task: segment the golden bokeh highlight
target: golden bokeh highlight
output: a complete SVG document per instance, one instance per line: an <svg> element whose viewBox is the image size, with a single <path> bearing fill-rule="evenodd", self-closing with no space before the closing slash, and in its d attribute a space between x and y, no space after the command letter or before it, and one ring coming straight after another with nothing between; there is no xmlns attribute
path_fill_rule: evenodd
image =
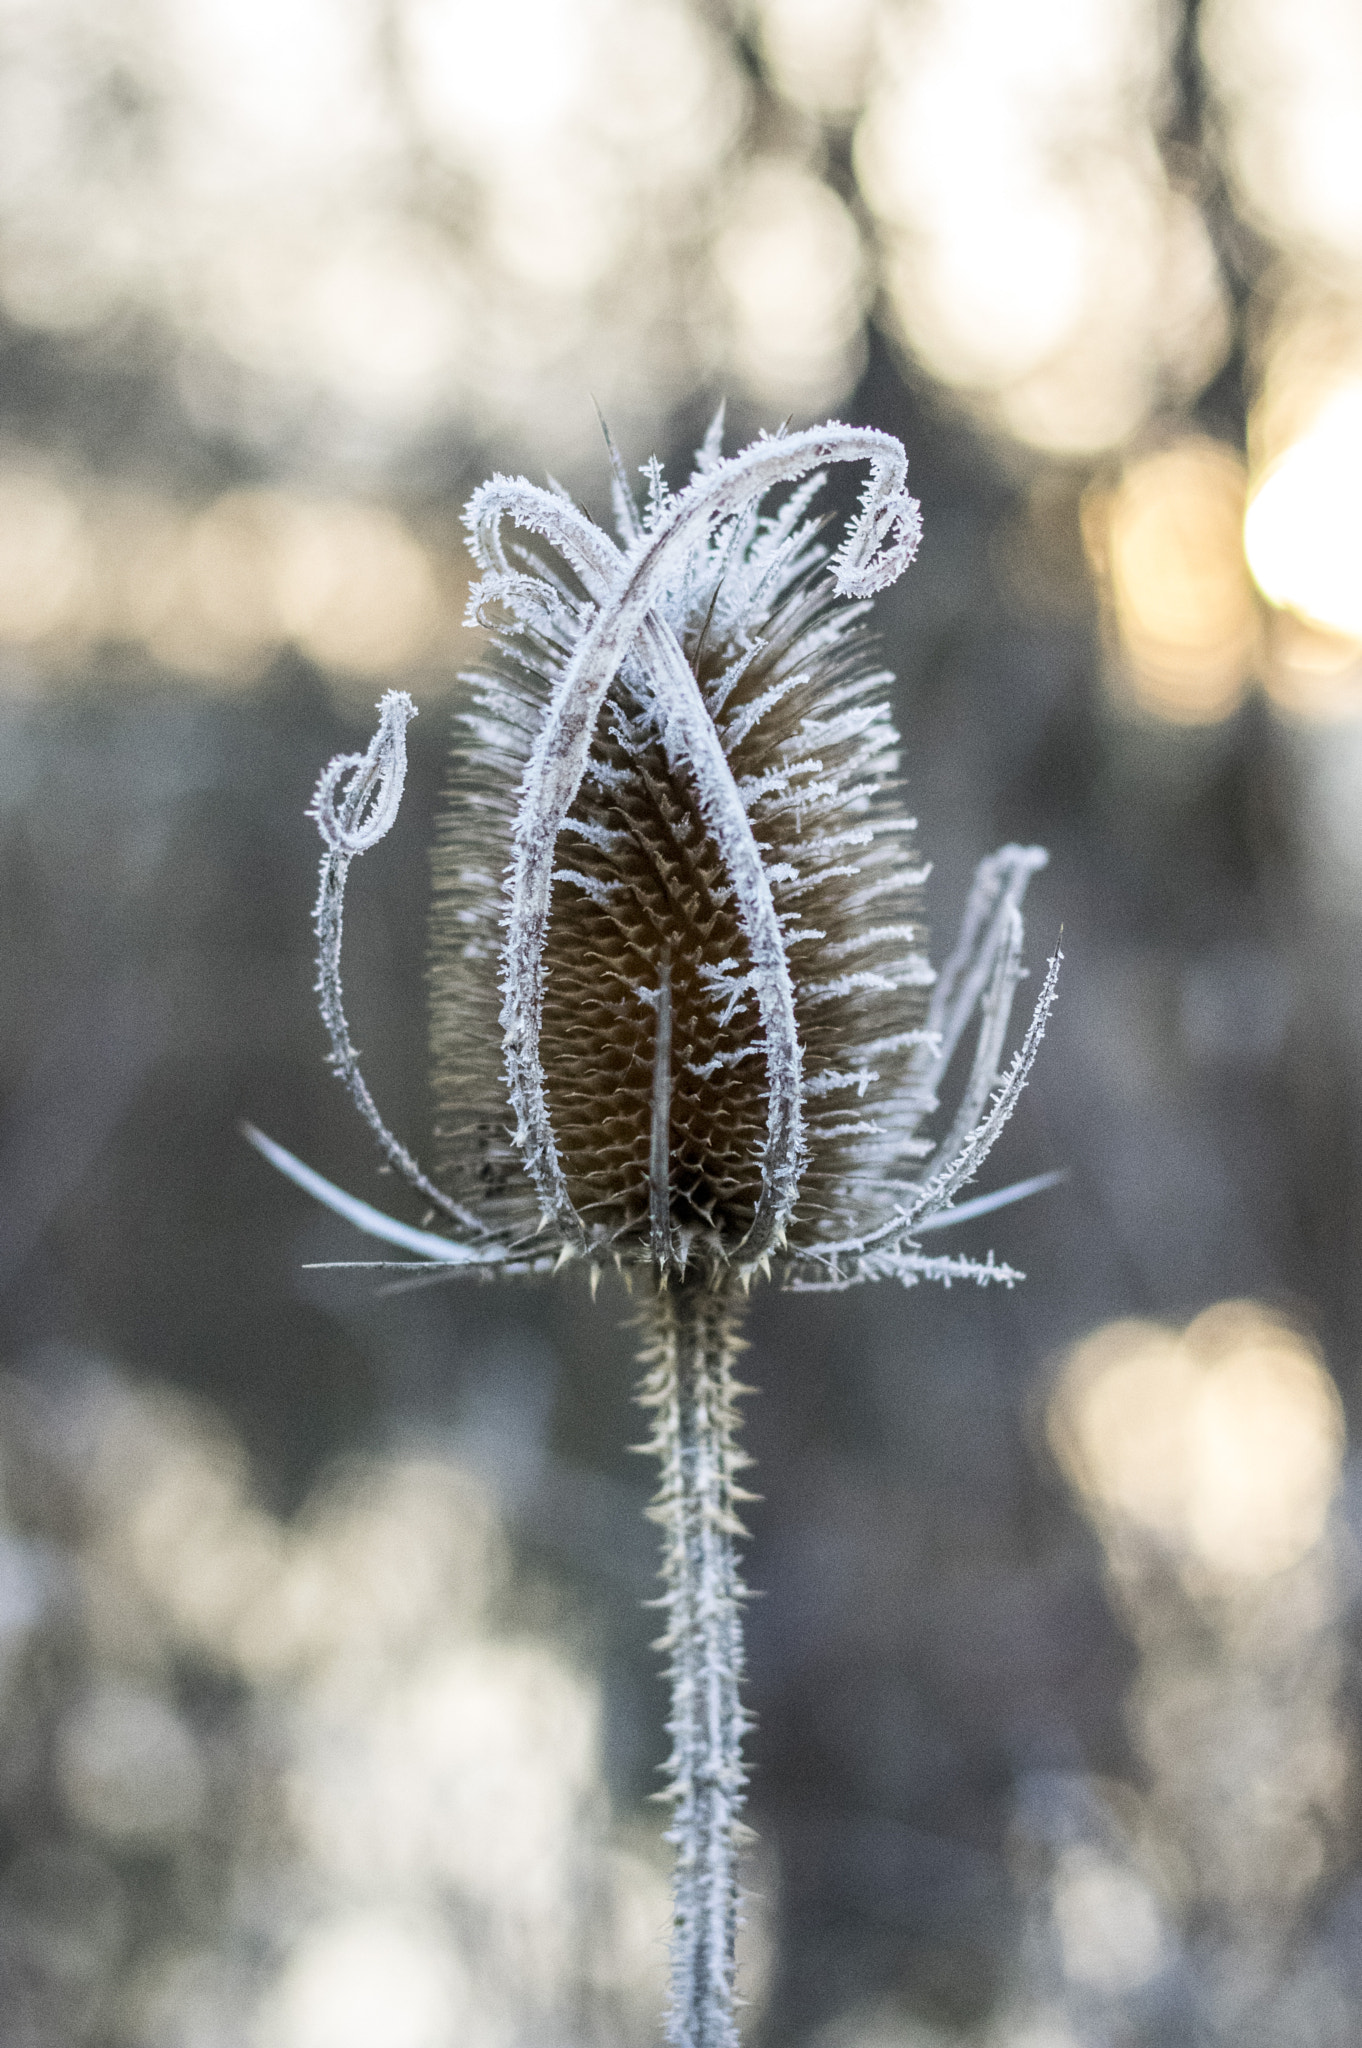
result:
<svg viewBox="0 0 1362 2048"><path fill-rule="evenodd" d="M19 647L38 645L75 626L85 602L91 571L89 539L78 503L44 467L33 463L0 470L0 642Z"/></svg>
<svg viewBox="0 0 1362 2048"><path fill-rule="evenodd" d="M440 607L431 567L422 548L393 511L381 506L296 500L278 509L280 548L273 587L283 634L309 652L322 666L358 674L385 674L423 658L432 648L440 627Z"/></svg>
<svg viewBox="0 0 1362 2048"><path fill-rule="evenodd" d="M1245 467L1224 444L1202 437L1193 437L1130 463L1116 488L1090 492L1083 509L1084 544L1103 589L1118 645L1115 681L1120 692L1143 710L1170 721L1190 725L1215 723L1236 709L1255 667L1260 641L1259 613L1244 561L1241 537L1246 491Z"/></svg>
<svg viewBox="0 0 1362 2048"><path fill-rule="evenodd" d="M1061 1363L1047 1406L1048 1440L1103 1546L1108 1594L1136 1661L1123 1710L1136 1771L1115 1802L1089 1777L1080 1800L1057 1801L1063 1834L1047 1910L1034 1930L1056 1944L1065 1979L1089 1994L1133 1989L1183 1959L1203 1928L1217 1928L1233 1998L1213 1993L1225 2039L1241 2028L1244 1967L1273 1972L1353 1858L1358 1780L1347 1619L1351 1606L1351 1542L1329 1526L1346 1450L1340 1396L1314 1344L1286 1318L1251 1300L1209 1307L1182 1329L1146 1319L1111 1322L1074 1346ZM1312 2009L1305 2039L1327 2038Z"/></svg>
<svg viewBox="0 0 1362 2048"><path fill-rule="evenodd" d="M23 652L41 670L79 665L107 646L132 644L163 669L217 684L256 677L279 648L293 645L336 679L364 683L470 652L458 639L469 570L461 540L441 534L438 552L390 505L277 490L229 491L197 507L149 490L61 474L54 464L31 458L0 466L0 647Z"/></svg>
<svg viewBox="0 0 1362 2048"><path fill-rule="evenodd" d="M1063 1470L1100 1526L1119 1541L1123 1530L1156 1540L1192 1581L1228 1591L1261 1583L1301 1562L1320 1541L1341 1473L1346 1431L1339 1395L1313 1344L1285 1320L1253 1302L1237 1300L1204 1311L1182 1332L1151 1321L1125 1320L1106 1326L1076 1346L1067 1358L1048 1410L1049 1439Z"/></svg>
<svg viewBox="0 0 1362 2048"><path fill-rule="evenodd" d="M1362 709L1362 645L1357 640L1328 631L1288 611L1275 611L1269 617L1266 643L1267 653L1263 674L1267 692L1275 706L1296 720L1325 724L1354 719Z"/></svg>

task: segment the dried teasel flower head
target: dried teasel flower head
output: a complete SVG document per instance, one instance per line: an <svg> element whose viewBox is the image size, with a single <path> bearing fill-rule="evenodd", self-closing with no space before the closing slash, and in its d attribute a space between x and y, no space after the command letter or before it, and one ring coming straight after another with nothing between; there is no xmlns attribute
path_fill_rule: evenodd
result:
<svg viewBox="0 0 1362 2048"><path fill-rule="evenodd" d="M869 597L912 563L922 530L901 445L886 433L837 425L766 438L725 459L717 419L685 489L673 495L654 461L641 507L613 450L616 541L556 489L496 476L473 494L465 518L480 572L469 611L492 634L489 658L475 675L437 854L430 995L439 1153L429 1178L383 1127L358 1071L340 1001L340 914L349 860L386 831L400 794L410 698L390 692L370 752L331 763L313 805L327 847L318 912L322 1004L337 1064L389 1155L450 1230L410 1230L344 1198L347 1215L429 1260L523 1272L577 1257L721 1283L776 1266L787 1285L834 1288L867 1277L1016 1279L1000 1264L928 1256L918 1237L963 1213L953 1198L980 1166L1020 1094L1054 993L1055 959L1020 1051L1004 1066L1010 1006L1021 973L1021 898L1043 852L1007 846L980 867L957 948L935 976L919 919L920 867L897 785L898 741L866 622ZM869 464L859 511L834 553L810 507L832 463ZM977 1045L957 1110L935 1137L923 1135L963 1034L977 1021Z"/></svg>
<svg viewBox="0 0 1362 2048"><path fill-rule="evenodd" d="M665 1766L675 1855L669 2043L675 2048L737 2048L735 1965L744 1784L738 1420L741 1288L772 1265L792 1287L840 1287L862 1278L1016 1280L1007 1266L924 1253L921 1236L1042 1183L957 1203L1018 1100L1054 995L1056 955L1019 1051L1005 1066L1009 1013L1021 973L1021 899L1043 853L1010 845L980 866L958 943L938 976L929 967L918 917L919 867L896 790L897 739L865 627L866 600L912 562L921 529L901 446L886 434L834 425L760 441L725 460L716 421L687 487L673 496L654 463L642 508L615 458L616 541L560 492L497 476L468 505L469 542L482 573L471 610L493 637L467 716L437 854L431 992L439 1155L429 1176L385 1127L360 1074L340 995L342 907L350 862L387 832L401 795L411 698L389 692L371 748L329 765L312 806L326 845L318 903L319 991L335 1064L388 1158L425 1200L439 1228L410 1226L352 1199L257 1132L253 1141L288 1174L363 1229L413 1254L417 1270L533 1271L569 1259L650 1269L642 1391L662 1478L651 1512L662 1528L671 1753ZM809 508L830 463L869 464L858 516L830 556ZM978 1022L957 1109L935 1136L924 1135L963 1037Z"/></svg>

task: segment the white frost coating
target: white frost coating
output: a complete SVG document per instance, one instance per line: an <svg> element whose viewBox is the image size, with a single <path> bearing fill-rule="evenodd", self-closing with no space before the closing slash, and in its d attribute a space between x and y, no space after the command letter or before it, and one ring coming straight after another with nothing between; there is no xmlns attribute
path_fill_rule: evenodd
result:
<svg viewBox="0 0 1362 2048"><path fill-rule="evenodd" d="M383 1125L361 1076L341 1002L340 951L344 886L349 863L390 829L401 798L410 697L389 692L370 749L329 763L311 808L327 845L317 910L320 1002L336 1065L391 1163L469 1242L412 1230L299 1169L290 1176L359 1226L449 1268L495 1265L507 1273L540 1270L555 1257L600 1256L569 1198L548 1112L539 1046L549 896L556 876L598 892L603 885L553 856L584 773L608 783L610 770L589 758L595 723L616 672L652 706L644 724L688 771L725 870L749 956L706 969L722 1024L748 1002L757 1008L761 1034L740 1056L765 1061L768 1115L756 1216L733 1264L744 1284L779 1251L786 1285L839 1287L882 1276L1012 1282L1018 1276L991 1261L926 1259L915 1235L1002 1205L1003 1196L951 1206L978 1169L1018 1099L1053 999L1058 957L1053 958L1024 1044L1005 1074L1001 1065L1020 967L1022 897L1044 851L1008 845L980 864L957 942L934 988L925 1025L846 1047L848 1064L806 1080L796 1026L791 950L823 934L802 926L790 900L832 874L860 875L858 864L833 860L909 823L839 824L876 780L856 781L893 738L886 707L864 702L878 678L862 676L829 688L820 715L801 721L802 742L851 741L857 750L830 781L814 753L754 779L734 779L723 712L731 683L760 645L751 635L761 593L810 569L822 558L803 514L828 462L862 458L872 464L860 515L834 564L836 588L856 599L839 616L843 627L861 611L860 594L897 574L912 556L918 531L902 450L887 436L835 426L763 441L725 462L712 429L688 489L673 497L652 463L646 512L635 510L619 458L612 452L621 549L560 492L497 476L473 495L466 514L472 551L484 572L470 608L505 605L500 631L530 630L558 654L549 706L540 713L488 678L488 746L497 744L496 717L522 734L529 750L514 833L501 978L506 1079L522 1156L542 1209L538 1233L519 1240L448 1198ZM924 956L907 954L889 975L858 973L855 955L898 929L869 922L880 898L924 879L925 867L881 866L863 875L849 906L866 927L826 951L845 971L797 983L801 1002L815 1004L860 986L894 988L933 981ZM785 1249L810 1133L883 1138L848 1174L826 1235ZM740 651L723 676L702 690L674 625L703 588L714 634ZM880 1054L911 1046L915 1056L890 1123L857 1120L847 1094L863 1095ZM958 1109L944 1138L919 1136L971 1019L979 1034ZM799 871L766 858L759 836L786 810L810 824ZM502 537L507 519L553 549L564 573ZM806 478L773 517L761 519L760 501L772 484ZM586 823L580 836L602 844L603 828ZM686 1266L684 1233L674 1263Z"/></svg>
<svg viewBox="0 0 1362 2048"><path fill-rule="evenodd" d="M874 1226L858 1235L805 1248L790 1259L785 1284L795 1291L839 1291L863 1281L892 1277L909 1287L923 1280L1012 1285L1025 1276L993 1260L929 1257L916 1246L918 1235L965 1221L1052 1186L1062 1175L1050 1174L955 1206L953 1197L979 1170L1014 1109L1027 1080L1055 998L1061 952L1050 959L1028 1031L1006 1074L999 1067L1007 1020L1019 976L1020 904L1027 883L1046 858L1039 848L1005 847L980 864L960 935L934 999L937 1022L861 1046L862 1058L909 1043L922 1049L924 1075L938 1081L972 1014L978 1012L980 1032L965 1099L976 1115L991 1095L988 1110L966 1128L963 1105L946 1138L934 1144L912 1134L935 1103L934 1094L919 1095L916 1112L899 1144L899 1158L917 1163L920 1179L879 1183L886 1211ZM511 1275L545 1270L552 1258L531 1246L496 1243L473 1218L482 1242L470 1246L413 1229L346 1195L271 1141L249 1131L253 1144L289 1177L357 1227L451 1268L492 1267ZM736 1004L753 978L732 977L731 1000ZM802 1084L805 1095L821 1094L831 1075ZM749 1233L741 1275L756 1266ZM835 1078L859 1083L859 1071ZM415 1183L424 1192L429 1185L422 1175ZM574 1248L564 1239L561 1256Z"/></svg>
<svg viewBox="0 0 1362 2048"><path fill-rule="evenodd" d="M796 1202L805 1151L800 1049L793 986L781 922L775 908L770 879L716 727L704 703L698 683L671 628L654 617L645 626L662 712L664 745L670 759L684 761L694 777L702 816L714 837L732 885L751 958L750 978L762 1024L768 1085L767 1138L762 1161L762 1190L753 1222L736 1255L740 1268L754 1266L780 1241Z"/></svg>
<svg viewBox="0 0 1362 2048"><path fill-rule="evenodd" d="M383 1126L360 1076L340 997L341 910L347 865L388 831L400 801L411 699L390 692L369 751L330 763L312 808L327 845L317 917L322 1005L336 1063L390 1159L428 1200L478 1235L468 1243L403 1224L349 1196L256 1131L250 1141L288 1177L358 1228L417 1258L362 1262L420 1287L471 1269L534 1273L586 1253L595 1279L604 1256L652 1264L650 1372L642 1390L663 1475L652 1512L663 1528L675 1872L669 2041L673 2048L736 2048L737 1855L744 1795L740 1538L735 1364L742 1291L776 1262L788 1287L835 1290L880 1277L1011 1286L1024 1276L993 1258L929 1257L919 1235L981 1216L1054 1182L1052 1174L956 1205L1010 1116L1028 1076L1054 999L1060 954L1051 959L1024 1042L1003 1070L1013 999L1021 977L1022 897L1044 854L1006 846L980 866L958 940L918 1026L919 1004L868 1007L865 1040L825 1032L823 1007L861 989L888 994L934 982L912 923L873 924L874 906L924 878L889 846L854 858L907 821L875 815L897 742L879 679L832 660L819 711L774 744L781 766L739 782L729 753L805 676L784 679L723 720L733 685L759 648L767 594L796 590L823 559L804 516L812 484L796 489L774 520L760 517L762 494L835 460L868 459L872 476L833 569L840 627L912 558L919 530L902 451L889 437L832 426L721 457L716 421L687 490L673 498L655 461L641 513L612 447L619 547L557 491L496 477L469 503L470 545L485 574L470 602L475 617L504 606L501 633L525 632L534 685L523 694L485 678L482 766L521 778L504 904L501 981L504 1063L518 1146L543 1211L536 1231L521 1191L505 1206L494 1186L483 1223L443 1197ZM624 771L590 755L616 676L609 720L625 763L662 751L690 785L743 937L733 956L698 966L721 1029L741 1010L744 1026L701 1067L673 1044L672 953L665 943L633 995L653 1016L647 1243L586 1226L570 1200L550 1118L540 1048L548 919L555 879L605 901L616 884L581 849L611 853L626 836L588 819L558 847L585 778L607 790ZM692 1074L747 1060L765 1063L767 1120L754 1220L744 1240L687 1274L696 1230L672 1223L673 1050ZM803 926L791 898L838 874L856 880L842 895L846 924L804 980L791 978L790 949L824 934ZM919 1134L971 1023L978 1031L958 1109L942 1138ZM808 1142L856 1141L790 1234ZM455 904L479 935L460 957L492 963L498 898L490 875L483 905ZM703 615L727 666L707 687L684 650ZM798 866L776 860L771 821L793 812L799 821ZM866 1102L881 1053L909 1052L907 1077ZM501 536L507 519L554 551L558 569ZM796 1024L795 989L820 1055L806 1078ZM819 594L810 607L830 648L839 637ZM864 949L907 948L877 965ZM500 1105L477 1104L484 1131ZM504 1176L501 1150L483 1156Z"/></svg>
<svg viewBox="0 0 1362 2048"><path fill-rule="evenodd" d="M982 1115L1000 1069L1015 992L1023 976L1022 955L1024 928L1020 911L1010 902L998 923L999 938L994 968L980 1005L980 1027L970 1074L952 1123L939 1148L940 1157L951 1160L959 1153Z"/></svg>
<svg viewBox="0 0 1362 2048"><path fill-rule="evenodd" d="M485 575L469 594L468 623L480 623L480 606L501 597L504 578L518 595L528 581L537 585L545 579L512 569L501 539L501 525L506 519L546 540L579 577L596 603L607 600L617 580L621 555L608 536L569 501L520 479L497 474L475 489L463 514L471 553Z"/></svg>
<svg viewBox="0 0 1362 2048"><path fill-rule="evenodd" d="M917 1055L909 1083L910 1113L900 1128L897 1156L900 1166L913 1162L913 1179L884 1179L869 1191L882 1216L859 1234L823 1242L797 1256L786 1284L798 1291L841 1289L860 1281L893 1276L909 1287L924 1279L1013 1283L1022 1276L992 1261L928 1258L916 1245L917 1234L965 1220L1054 1183L1047 1177L952 1208L954 1195L977 1173L1011 1115L1025 1085L1055 999L1061 952L1051 957L1024 1041L1005 1073L1001 1064L1014 995L1021 977L1022 903L1029 880L1047 863L1044 849L1007 845L979 863L958 938L934 988L925 1024L915 1036ZM945 1136L926 1143L917 1136L920 1125L937 1106L937 1090L972 1018L977 1018L979 1036L960 1105ZM880 1042L858 1048L862 1058L872 1058L882 1047Z"/></svg>
<svg viewBox="0 0 1362 2048"><path fill-rule="evenodd" d="M940 1038L937 1054L921 1063L920 1078L924 1093L931 1098L928 1107L935 1107L935 1095L962 1034L980 1002L993 971L997 950L1034 874L1049 862L1044 848L1008 845L983 860L977 869L956 946L941 969L928 1010L926 1029Z"/></svg>
<svg viewBox="0 0 1362 2048"><path fill-rule="evenodd" d="M543 973L557 840L582 783L597 719L615 677L643 634L664 699L664 719L695 773L706 818L720 843L752 956L768 1069L768 1123L758 1214L740 1255L748 1270L780 1241L797 1197L804 1154L799 1052L788 958L759 849L712 718L670 628L651 608L671 580L727 520L742 525L768 490L835 462L868 461L872 467L859 512L832 564L834 587L841 597L864 598L896 579L916 555L921 533L920 509L906 490L907 459L900 443L886 433L833 424L759 442L725 461L706 443L707 466L672 500L654 471L649 526L622 555L602 532L554 494L499 476L475 493L467 513L471 550L486 576L470 597L470 614L480 618L489 601L522 599L524 578L511 568L500 534L506 517L549 542L580 578L596 608L560 678L526 767L515 830L502 985L505 1065L518 1142L543 1205L576 1248L585 1248L585 1233L568 1195L549 1114L539 1048L543 1003ZM782 544L794 549L799 542L781 526Z"/></svg>
<svg viewBox="0 0 1362 2048"><path fill-rule="evenodd" d="M323 771L307 814L316 820L321 835L332 852L350 858L369 849L385 836L395 821L404 789L407 760L405 735L408 722L419 714L408 692L388 691L379 702L379 727L365 754L335 756ZM345 776L351 777L337 809L338 791Z"/></svg>
<svg viewBox="0 0 1362 2048"><path fill-rule="evenodd" d="M327 849L322 861L315 920L319 948L317 990L322 1018L331 1043L330 1059L391 1164L436 1209L463 1228L485 1236L485 1226L431 1182L381 1118L360 1070L344 1009L341 976L344 894L351 860L379 842L391 828L400 805L406 770L405 726L418 714L407 692L388 691L379 703L379 727L365 754L335 756L322 773L308 814L315 819Z"/></svg>
<svg viewBox="0 0 1362 2048"><path fill-rule="evenodd" d="M738 1914L737 1849L746 1778L741 1751L747 1725L739 1693L744 1661L741 1621L742 1585L734 1544L744 1533L736 1511L747 1496L737 1476L751 1462L737 1447L736 1329L735 1303L694 1286L659 1297L640 1401L655 1417L650 1445L661 1464L661 1484L649 1514L662 1527L665 1630L658 1646L668 1653L671 1752L666 1767L673 1820L667 1836L676 1849L668 2040L672 2048L738 2048L733 1974Z"/></svg>
<svg viewBox="0 0 1362 2048"><path fill-rule="evenodd" d="M992 1148L1016 1106L1030 1072L1055 1000L1062 953L1057 950L1050 958L1027 1032L1008 1070L997 1083L987 1114L968 1131L960 1146L922 1190L914 1215L921 1218L936 1213L951 1201L956 1191L972 1178Z"/></svg>
<svg viewBox="0 0 1362 2048"><path fill-rule="evenodd" d="M620 576L623 557L608 537L569 502L524 480L496 475L474 493L465 512L470 549L485 575L469 596L469 623L484 623L487 606L500 602L510 612L513 632L517 618L536 617L562 640L579 639L591 614L576 616L545 580L512 569L500 532L506 518L546 540L577 576L599 606ZM566 674L560 681L527 770L516 831L517 844L529 839L546 867L543 916L536 920L523 906L522 862L517 859L509 923L538 934L531 953L538 972L527 981L507 943L502 972L504 1052L508 1092L516 1120L516 1138L541 1204L577 1250L586 1249L586 1231L570 1199L550 1121L538 1048L543 996L542 962L558 826L547 838L530 813L532 768L570 681ZM562 817L581 784L579 775Z"/></svg>
<svg viewBox="0 0 1362 2048"><path fill-rule="evenodd" d="M940 1162L922 1181L902 1186L900 1200L886 1219L859 1237L821 1245L805 1257L790 1284L795 1291L839 1289L865 1279L893 1277L910 1286L922 1279L972 1279L982 1285L994 1280L1010 1286L1024 1276L988 1261L928 1258L917 1249L914 1236L936 1218L935 1228L962 1219L975 1208L972 1204L950 1213L954 1194L972 1178L991 1151L1016 1106L1031 1071L1055 998L1062 953L1057 950L1049 962L1027 1032L1006 1073L988 1072L983 1093L992 1094L987 1113L969 1129L953 1153L936 1146L927 1163ZM985 1001L981 1019L981 1041L999 1042L1002 1034L991 1031L992 1013ZM988 927L999 947L1010 938L1010 925ZM997 988L997 946L989 957L990 976ZM996 1204L986 1197L976 1213ZM1006 986L1009 1003L1016 979Z"/></svg>
<svg viewBox="0 0 1362 2048"><path fill-rule="evenodd" d="M672 1016L670 954L664 948L656 991L641 991L655 1012L649 1167L650 1244L656 1272L665 1274L672 1264L670 1119L672 1096Z"/></svg>

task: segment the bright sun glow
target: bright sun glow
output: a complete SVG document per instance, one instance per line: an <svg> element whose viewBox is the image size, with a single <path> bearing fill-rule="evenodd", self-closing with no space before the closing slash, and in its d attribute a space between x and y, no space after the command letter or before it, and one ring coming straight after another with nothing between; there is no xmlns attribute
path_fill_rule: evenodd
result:
<svg viewBox="0 0 1362 2048"><path fill-rule="evenodd" d="M1254 493L1245 520L1245 550L1254 578L1270 601L1338 634L1362 641L1362 382L1339 390L1321 409L1312 427L1281 456Z"/></svg>

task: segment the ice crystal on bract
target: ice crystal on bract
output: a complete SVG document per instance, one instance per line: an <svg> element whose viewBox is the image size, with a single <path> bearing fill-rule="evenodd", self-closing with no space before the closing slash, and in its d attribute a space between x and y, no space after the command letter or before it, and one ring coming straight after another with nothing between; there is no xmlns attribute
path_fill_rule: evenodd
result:
<svg viewBox="0 0 1362 2048"><path fill-rule="evenodd" d="M774 911L773 1005L792 1010L802 1130L791 1152L799 1192L787 1232L791 1245L813 1246L849 1201L859 1217L879 1198L883 1166L911 1140L912 1055L920 1041L930 972L917 919L921 875L893 796L896 737L860 606L836 601L803 488L768 518L752 504L705 525L656 579L651 609L685 663L713 739L713 762L694 762L673 730L645 657L626 658L603 703L580 786L560 832L544 951L539 1057L563 1181L589 1251L646 1261L654 1258L653 1145L661 1036L671 1036L664 1084L669 1135L668 1239L677 1265L715 1266L740 1256L760 1206L771 1087L754 949L712 820L727 804L750 836ZM492 664L474 680L478 709L465 741L437 857L432 1032L445 1184L465 1202L480 1194L514 1232L535 1228L537 1191L493 1106L501 1090L495 971L505 907L499 884L515 839L515 799L536 733L593 615L579 587L550 584L542 562L510 581L493 522L506 498L471 513L476 549L490 576L480 615L510 617L517 631L497 633ZM640 519L620 489L624 544L645 545L674 503L659 483Z"/></svg>
<svg viewBox="0 0 1362 2048"><path fill-rule="evenodd" d="M898 744L863 602L913 560L921 527L900 444L875 430L831 426L764 440L725 460L712 433L687 489L673 496L653 464L643 510L616 463L617 544L559 492L494 477L468 505L469 542L482 573L470 610L493 630L491 658L476 676L437 854L431 982L439 1167L428 1177L383 1127L359 1074L340 1003L340 908L350 859L387 830L399 793L410 699L390 692L370 753L330 764L313 807L328 846L318 913L323 1007L337 1064L395 1164L459 1239L393 1226L389 1238L441 1262L533 1270L563 1255L720 1275L777 1264L788 1285L839 1285L864 1277L1014 1279L1006 1267L925 1255L916 1235L940 1223L985 1156L1020 1093L1054 989L1054 961L1023 1048L1004 1072L1006 1028L1021 967L1021 896L1043 853L1009 846L981 866L958 948L935 978L918 918L921 880L897 786ZM871 464L859 515L830 561L810 506L828 463ZM977 1016L979 1044L957 1113L944 1134L921 1135L962 1034ZM382 1219L350 1202L345 1212L381 1234ZM529 545L507 546L508 522L532 536ZM780 484L796 486L773 511L763 507Z"/></svg>
<svg viewBox="0 0 1362 2048"><path fill-rule="evenodd" d="M650 1270L643 1395L663 1476L653 1513L663 1526L675 1910L669 2038L679 2048L733 2048L738 1820L743 1796L737 1415L740 1300L755 1273L772 1269L792 1288L834 1288L881 1276L1014 1282L1006 1265L924 1252L920 1237L1043 1183L957 1203L1017 1103L1053 1000L1059 956L1051 959L1027 1033L1010 1063L1005 1050L1022 949L1021 900L1043 852L1009 845L980 865L956 947L934 975L919 918L920 866L900 798L897 736L866 623L867 599L911 564L921 531L901 445L886 433L834 425L763 439L725 460L716 421L687 488L673 495L652 463L642 506L615 458L616 541L555 490L497 476L475 493L465 516L480 572L470 611L491 632L488 659L474 676L435 857L430 1016L438 1117L435 1171L428 1175L383 1123L360 1073L340 994L342 910L350 862L387 832L401 796L411 698L389 692L370 748L327 767L312 808L326 845L318 903L319 995L335 1064L386 1156L429 1206L427 1226L408 1225L344 1194L258 1132L254 1142L289 1175L362 1229L416 1256L406 1266L526 1273L574 1259ZM834 553L811 506L831 463L869 464L859 511ZM954 1113L925 1135L968 1030L977 1033Z"/></svg>

